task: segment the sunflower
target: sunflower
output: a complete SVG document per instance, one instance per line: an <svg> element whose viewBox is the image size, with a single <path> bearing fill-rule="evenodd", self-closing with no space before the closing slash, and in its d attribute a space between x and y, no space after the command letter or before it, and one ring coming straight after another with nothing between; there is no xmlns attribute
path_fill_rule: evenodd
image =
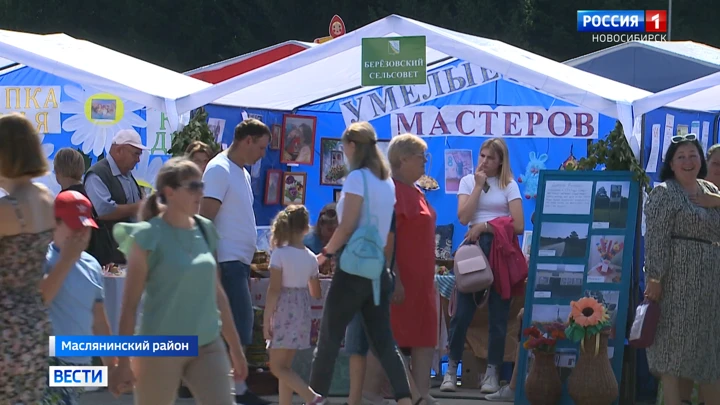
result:
<svg viewBox="0 0 720 405"><path fill-rule="evenodd" d="M583 327L593 326L608 320L609 318L603 305L593 298L585 297L576 302L574 301L571 302L571 317L575 323Z"/></svg>

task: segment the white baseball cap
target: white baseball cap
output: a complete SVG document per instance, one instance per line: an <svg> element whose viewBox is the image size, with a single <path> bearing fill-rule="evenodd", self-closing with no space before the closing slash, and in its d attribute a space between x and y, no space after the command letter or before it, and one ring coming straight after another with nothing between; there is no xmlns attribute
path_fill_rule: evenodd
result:
<svg viewBox="0 0 720 405"><path fill-rule="evenodd" d="M123 129L116 133L113 139L113 144L120 145L129 145L137 148L143 150L150 149L143 144L140 136L135 130L129 129Z"/></svg>

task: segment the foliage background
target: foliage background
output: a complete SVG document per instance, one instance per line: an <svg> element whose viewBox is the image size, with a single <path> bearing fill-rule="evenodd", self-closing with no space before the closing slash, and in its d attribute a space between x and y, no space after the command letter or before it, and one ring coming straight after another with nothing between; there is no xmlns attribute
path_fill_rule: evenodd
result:
<svg viewBox="0 0 720 405"><path fill-rule="evenodd" d="M334 14L340 14L350 31L393 13L457 31L503 41L558 61L564 61L609 46L591 43L591 35L576 32L576 10L581 9L667 9L668 0L457 0L446 2L423 0L370 0L363 2L344 0L307 0L300 2L285 0L201 0L188 1L154 0L144 2L124 0L86 2L78 0L0 0L0 19L3 29L40 33L65 33L74 37L88 40L147 61L181 72L253 51L291 39L306 41L328 35L329 21ZM673 4L672 40L692 40L714 46L720 46L720 8L714 0L695 0Z"/></svg>

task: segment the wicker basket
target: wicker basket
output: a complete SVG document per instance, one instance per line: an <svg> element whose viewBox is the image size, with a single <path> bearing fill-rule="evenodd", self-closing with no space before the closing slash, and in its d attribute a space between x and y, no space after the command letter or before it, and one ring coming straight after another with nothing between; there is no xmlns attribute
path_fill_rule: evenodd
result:
<svg viewBox="0 0 720 405"><path fill-rule="evenodd" d="M550 353L534 351L533 356L534 356L529 375L527 377L524 388L526 396L531 405L556 405L560 400L562 393L562 385L555 361L555 352Z"/></svg>
<svg viewBox="0 0 720 405"><path fill-rule="evenodd" d="M576 405L610 405L618 398L619 394L618 384L610 363L607 352L608 348L608 333L601 333L590 337L586 337L582 343L577 363L568 380L568 393Z"/></svg>

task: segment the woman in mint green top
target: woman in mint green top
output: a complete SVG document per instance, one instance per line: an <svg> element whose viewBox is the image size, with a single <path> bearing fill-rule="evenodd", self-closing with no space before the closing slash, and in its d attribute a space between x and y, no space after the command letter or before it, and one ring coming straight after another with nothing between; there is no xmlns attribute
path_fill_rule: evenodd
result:
<svg viewBox="0 0 720 405"><path fill-rule="evenodd" d="M218 235L211 221L197 215L203 194L203 185L199 168L187 158L172 158L160 169L156 182L158 191L147 199L141 214L143 222L117 224L112 232L129 261L119 327L120 335L131 335L135 333L136 315L141 296L145 294L142 318L138 334L143 335L198 335L199 351L198 357L134 357L131 368L130 358L121 358L115 375L111 382L111 390L117 395L134 385L135 405L162 405L174 403L180 379L186 384L199 403L226 405L234 404L230 374L230 359L235 370L235 377L244 379L247 373L247 365L224 291L219 283L215 253ZM230 358L221 338L221 333L229 347Z"/></svg>

